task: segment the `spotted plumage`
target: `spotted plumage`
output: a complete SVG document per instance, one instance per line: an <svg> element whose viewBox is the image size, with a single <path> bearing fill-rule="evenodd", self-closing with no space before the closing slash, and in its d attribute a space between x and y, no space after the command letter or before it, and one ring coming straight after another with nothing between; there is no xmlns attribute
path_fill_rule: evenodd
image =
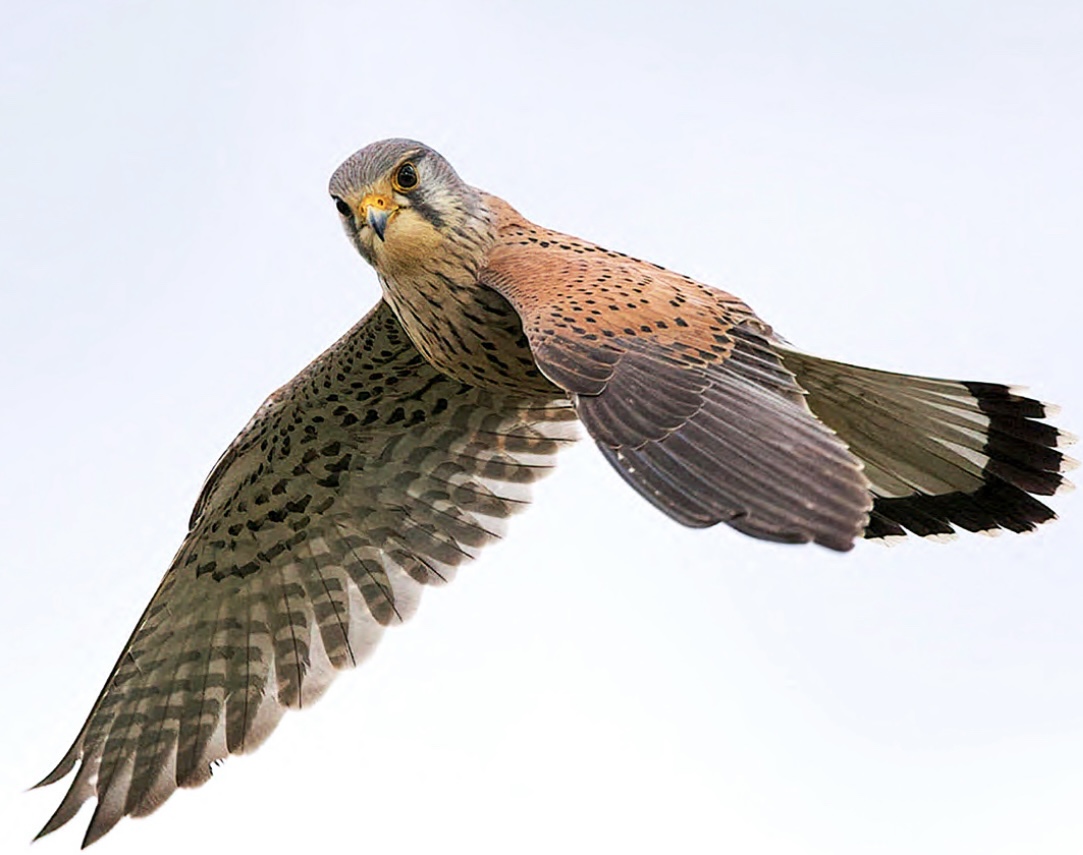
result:
<svg viewBox="0 0 1083 855"><path fill-rule="evenodd" d="M179 786L195 786L208 779L212 761L253 749L270 733L284 710L314 702L338 669L353 666L368 654L386 626L400 622L413 613L422 585L446 583L461 564L502 531L506 518L526 504L529 484L548 471L559 448L574 438L574 411L563 397L470 387L437 373L417 352L387 305L382 304L289 384L272 394L215 466L195 507L188 535L133 634L74 745L45 783L60 779L78 765L72 787L42 833L66 823L88 797L98 802L84 842L94 842L123 816L148 814Z"/></svg>
<svg viewBox="0 0 1083 855"><path fill-rule="evenodd" d="M1065 487L1067 435L1045 422L1050 408L1006 386L896 375L816 358L787 346L742 300L663 268L533 224L500 199L465 184L441 155L413 140L387 140L357 152L334 173L329 187L349 239L380 276L384 299L371 313L296 378L270 396L212 470L193 511L188 533L67 755L41 784L75 776L43 835L68 822L88 799L97 801L84 842L94 842L124 816L149 814L176 789L207 781L213 761L253 749L271 732L284 710L312 703L336 673L365 657L385 628L411 615L423 585L446 582L528 499L528 485L551 468L558 448L572 440L577 418L624 479L660 510L689 527L725 523L755 537L849 549L857 538L1031 529L1054 514L1036 498Z"/></svg>

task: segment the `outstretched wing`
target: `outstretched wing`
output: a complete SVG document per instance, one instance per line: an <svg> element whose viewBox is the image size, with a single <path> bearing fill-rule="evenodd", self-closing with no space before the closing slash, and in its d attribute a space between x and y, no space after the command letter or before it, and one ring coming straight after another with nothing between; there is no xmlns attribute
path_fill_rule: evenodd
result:
<svg viewBox="0 0 1083 855"><path fill-rule="evenodd" d="M771 345L769 328L739 299L658 267L531 224L496 197L486 197L499 216L500 238L478 278L506 298L518 313L541 372L571 394L580 418L607 458L630 484L671 517L688 526L708 526L722 521L752 536L788 542L814 541L836 549L848 549L864 529L872 500L858 460L807 408L802 391Z"/></svg>
<svg viewBox="0 0 1083 855"><path fill-rule="evenodd" d="M440 375L417 352L383 303L290 383L269 398L215 466L195 507L190 531L132 635L73 746L41 784L55 783L79 765L66 797L40 834L51 832L72 818L86 799L98 799L83 845L102 837L122 816L149 814L179 786L195 786L209 779L212 761L254 749L268 735L286 709L312 703L339 670L354 665L369 652L385 626L402 621L414 610L422 585L447 581L459 565L500 532L504 519L527 502L527 485L551 468L559 446L575 437L574 412L567 401L517 397L466 386Z"/></svg>

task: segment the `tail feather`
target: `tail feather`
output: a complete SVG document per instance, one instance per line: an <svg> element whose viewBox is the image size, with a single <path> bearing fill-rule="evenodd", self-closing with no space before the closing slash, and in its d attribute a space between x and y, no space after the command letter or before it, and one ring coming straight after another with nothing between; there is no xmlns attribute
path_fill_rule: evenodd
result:
<svg viewBox="0 0 1083 855"><path fill-rule="evenodd" d="M783 360L807 393L807 403L812 412L839 435L864 464L875 500L864 535L871 539L905 535L908 531L924 537L950 536L957 528L976 532L1029 531L1057 515L1032 495L1051 495L1073 486L1062 475L1077 464L1059 450L1076 438L1043 420L1056 413L1056 408L1021 394L1018 388L997 384L917 377L849 365L780 347Z"/></svg>

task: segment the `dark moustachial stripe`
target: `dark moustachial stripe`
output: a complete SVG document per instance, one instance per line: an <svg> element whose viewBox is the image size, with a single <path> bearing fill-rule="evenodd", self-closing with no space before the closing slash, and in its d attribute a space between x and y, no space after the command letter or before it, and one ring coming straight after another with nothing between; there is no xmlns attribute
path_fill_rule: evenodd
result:
<svg viewBox="0 0 1083 855"><path fill-rule="evenodd" d="M445 220L439 213L435 206L428 202L425 198L421 190L411 198L411 204L414 209L436 229L443 229L445 225Z"/></svg>

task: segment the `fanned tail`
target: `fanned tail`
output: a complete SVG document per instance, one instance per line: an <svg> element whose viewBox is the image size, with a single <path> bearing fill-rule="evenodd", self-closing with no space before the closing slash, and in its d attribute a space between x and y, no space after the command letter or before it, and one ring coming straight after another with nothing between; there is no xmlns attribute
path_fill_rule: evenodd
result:
<svg viewBox="0 0 1083 855"><path fill-rule="evenodd" d="M1059 450L1076 438L1043 420L1056 414L1058 408L1020 394L1020 388L997 384L918 377L854 366L779 347L785 363L806 391L809 409L840 436L864 465L875 499L864 536L871 539L905 535L908 531L924 537L951 536L956 527L974 532L1029 531L1057 515L1034 496L1049 496L1073 487L1063 474L1078 464Z"/></svg>

